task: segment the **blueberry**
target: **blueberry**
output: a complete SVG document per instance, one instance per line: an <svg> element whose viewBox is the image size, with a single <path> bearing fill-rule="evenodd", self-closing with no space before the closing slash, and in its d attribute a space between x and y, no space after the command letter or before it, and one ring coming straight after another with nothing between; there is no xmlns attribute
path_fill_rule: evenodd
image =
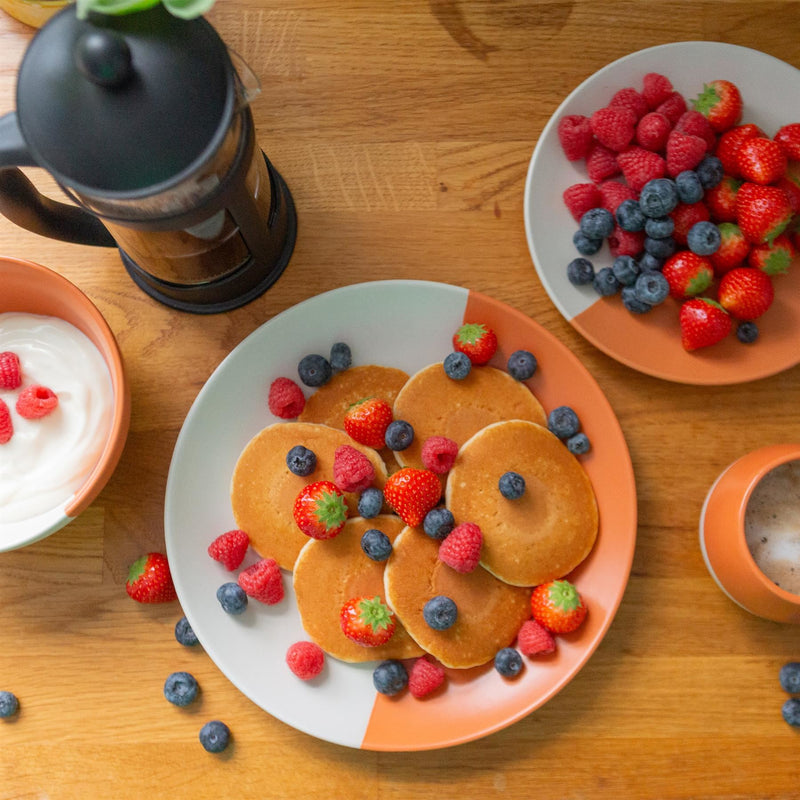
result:
<svg viewBox="0 0 800 800"><path fill-rule="evenodd" d="M310 387L318 387L328 382L332 375L331 363L321 355L313 354L309 354L302 358L298 365L298 373L301 381L306 385Z"/></svg>
<svg viewBox="0 0 800 800"><path fill-rule="evenodd" d="M629 255L621 255L616 257L612 265L612 271L616 279L623 287L631 285L635 282L636 278L639 273L639 267L634 258Z"/></svg>
<svg viewBox="0 0 800 800"><path fill-rule="evenodd" d="M577 230L573 236L573 243L577 250L582 255L593 255L599 251L603 243L603 239L596 239L586 236L581 230Z"/></svg>
<svg viewBox="0 0 800 800"><path fill-rule="evenodd" d="M196 646L199 642L197 637L193 629L185 616L184 616L175 624L174 634L177 641L182 645L189 647Z"/></svg>
<svg viewBox="0 0 800 800"><path fill-rule="evenodd" d="M759 330L755 322L751 321L743 321L737 326L736 335L738 340L743 343L748 344L755 342L759 335Z"/></svg>
<svg viewBox="0 0 800 800"><path fill-rule="evenodd" d="M18 712L19 704L17 697L10 691L0 691L0 718L9 718Z"/></svg>
<svg viewBox="0 0 800 800"><path fill-rule="evenodd" d="M519 381L529 380L534 374L537 368L538 364L537 360L533 354L526 350L517 350L512 353L507 362L507 370L512 377Z"/></svg>
<svg viewBox="0 0 800 800"><path fill-rule="evenodd" d="M587 453L590 449L590 441L586 435L582 432L580 432L568 438L565 443L569 451L575 455L581 455Z"/></svg>
<svg viewBox="0 0 800 800"><path fill-rule="evenodd" d="M644 252L641 256L638 263L640 271L660 271L663 267L665 259L660 258L648 252Z"/></svg>
<svg viewBox="0 0 800 800"><path fill-rule="evenodd" d="M692 204L700 201L704 195L704 188L697 173L691 170L687 170L678 174L675 179L676 186L680 202L687 204Z"/></svg>
<svg viewBox="0 0 800 800"><path fill-rule="evenodd" d="M453 513L446 508L440 506L432 509L427 513L423 521L423 529L426 534L433 539L440 541L444 539L453 529L455 525Z"/></svg>
<svg viewBox="0 0 800 800"><path fill-rule="evenodd" d="M224 611L229 614L235 615L242 614L246 609L248 602L247 596L242 588L236 582L227 582L219 587L216 594L218 600Z"/></svg>
<svg viewBox="0 0 800 800"><path fill-rule="evenodd" d="M454 351L446 356L443 363L445 373L453 380L463 380L468 376L471 370L471 361L467 355L459 351Z"/></svg>
<svg viewBox="0 0 800 800"><path fill-rule="evenodd" d="M593 281L593 286L600 296L608 296L616 294L620 288L619 282L615 276L611 267L604 267L597 272Z"/></svg>
<svg viewBox="0 0 800 800"><path fill-rule="evenodd" d="M388 448L394 451L401 451L406 449L410 446L414 439L414 430L411 424L403 420L393 420L386 429L385 436L385 443Z"/></svg>
<svg viewBox="0 0 800 800"><path fill-rule="evenodd" d="M785 691L792 694L800 694L800 662L788 662L780 669L779 676L780 687Z"/></svg>
<svg viewBox="0 0 800 800"><path fill-rule="evenodd" d="M658 239L650 237L646 237L644 241L644 248L646 252L659 259L665 260L675 253L677 249L677 244L672 237Z"/></svg>
<svg viewBox="0 0 800 800"><path fill-rule="evenodd" d="M616 208L616 218L620 228L629 232L637 232L644 230L645 220L645 216L638 201L633 199L626 199Z"/></svg>
<svg viewBox="0 0 800 800"><path fill-rule="evenodd" d="M391 659L380 663L373 671L373 683L375 688L379 693L390 696L397 694L405 688L408 682L408 674L406 669L400 660Z"/></svg>
<svg viewBox="0 0 800 800"><path fill-rule="evenodd" d="M309 449L301 445L296 445L289 450L286 456L286 463L288 468L293 474L303 477L310 475L315 470L317 461L316 454Z"/></svg>
<svg viewBox="0 0 800 800"><path fill-rule="evenodd" d="M580 231L587 237L592 239L601 240L605 239L613 233L615 221L611 212L606 209L597 207L589 210L582 215L579 225Z"/></svg>
<svg viewBox="0 0 800 800"><path fill-rule="evenodd" d="M345 342L336 342L331 348L329 361L331 368L334 372L338 372L348 369L352 363L352 355L350 347Z"/></svg>
<svg viewBox="0 0 800 800"><path fill-rule="evenodd" d="M655 239L664 239L672 236L674 229L674 220L670 217L659 217L657 218L648 218L645 225L645 232L648 237Z"/></svg>
<svg viewBox="0 0 800 800"><path fill-rule="evenodd" d="M715 187L721 182L724 175L724 169L721 161L717 156L711 155L706 155L695 169L698 178L704 189L709 189Z"/></svg>
<svg viewBox="0 0 800 800"><path fill-rule="evenodd" d="M369 487L363 491L358 500L358 514L364 518L369 519L379 515L383 507L384 499L383 493L380 489L373 487Z"/></svg>
<svg viewBox="0 0 800 800"><path fill-rule="evenodd" d="M782 715L784 720L790 725L796 727L800 727L800 698L793 697L786 700L782 707Z"/></svg>
<svg viewBox="0 0 800 800"><path fill-rule="evenodd" d="M653 271L641 273L634 286L634 292L637 299L652 306L662 303L666 299L669 294L669 284L667 280L661 272Z"/></svg>
<svg viewBox="0 0 800 800"><path fill-rule="evenodd" d="M698 255L703 256L711 255L719 249L721 242L721 235L717 225L709 221L700 221L691 226L687 234L687 245L690 250Z"/></svg>
<svg viewBox="0 0 800 800"><path fill-rule="evenodd" d="M591 284L595 276L594 266L588 259L579 257L572 260L567 267L567 276L570 283L576 286Z"/></svg>
<svg viewBox="0 0 800 800"><path fill-rule="evenodd" d="M199 687L195 678L189 672L174 672L168 676L164 685L163 692L166 699L172 704L183 707L188 705L196 699Z"/></svg>
<svg viewBox="0 0 800 800"><path fill-rule="evenodd" d="M204 724L199 733L199 739L201 744L206 751L214 753L218 753L223 751L227 748L230 738L230 730L226 724L215 719Z"/></svg>
<svg viewBox="0 0 800 800"><path fill-rule="evenodd" d="M577 414L571 407L565 406L560 406L549 413L547 422L549 430L560 439L565 440L577 433L580 429L580 422Z"/></svg>
<svg viewBox="0 0 800 800"><path fill-rule="evenodd" d="M520 498L524 494L526 485L523 476L513 471L508 471L501 476L498 482L498 488L503 497L512 500Z"/></svg>
<svg viewBox="0 0 800 800"><path fill-rule="evenodd" d="M505 647L498 651L494 660L494 666L498 673L505 677L515 677L521 672L523 665L522 656L517 650L511 647Z"/></svg>
<svg viewBox="0 0 800 800"><path fill-rule="evenodd" d="M381 531L373 528L368 530L362 535L361 542L361 547L364 553L372 560L378 562L386 561L392 553L392 545L387 535Z"/></svg>
<svg viewBox="0 0 800 800"><path fill-rule="evenodd" d="M636 295L635 290L635 286L624 286L621 291L621 296L624 307L632 313L641 314L646 313L652 309L651 305L640 300Z"/></svg>
<svg viewBox="0 0 800 800"><path fill-rule="evenodd" d="M423 608L423 616L428 626L435 630L445 630L451 627L456 622L458 611L456 603L449 597L443 595L439 595L432 598L426 602Z"/></svg>
<svg viewBox="0 0 800 800"><path fill-rule="evenodd" d="M647 182L640 192L639 203L643 214L647 217L654 218L667 216L678 205L678 194L675 182L667 178L656 178Z"/></svg>

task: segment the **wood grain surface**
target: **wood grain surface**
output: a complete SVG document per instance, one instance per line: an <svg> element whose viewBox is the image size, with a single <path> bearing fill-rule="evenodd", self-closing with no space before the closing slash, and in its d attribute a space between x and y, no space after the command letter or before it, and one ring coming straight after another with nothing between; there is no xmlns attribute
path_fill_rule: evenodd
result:
<svg viewBox="0 0 800 800"><path fill-rule="evenodd" d="M587 342L561 317L537 278L526 243L522 214L525 173L539 133L566 94L600 67L632 51L670 41L712 40L754 47L800 67L800 2L533 0L220 0L207 17L260 78L264 91L252 105L261 146L290 185L300 218L297 246L286 273L268 292L241 309L209 317L175 312L151 300L131 282L113 251L60 243L23 231L0 217L0 253L47 264L80 286L99 307L117 336L130 378L133 406L129 439L116 473L94 504L67 528L39 544L0 556L0 688L16 692L23 708L13 721L0 721L0 800L80 798L431 798L689 799L800 798L798 733L782 721L778 669L800 655L799 629L753 618L723 596L705 570L697 539L698 518L706 490L725 466L754 447L800 438L800 374L797 367L770 378L732 387L694 387L665 382L622 366ZM129 564L144 551L164 548L163 499L172 450L188 408L217 363L248 334L283 309L320 292L367 279L427 278L479 290L528 314L567 345L595 376L621 421L636 472L640 523L632 573L620 610L605 640L579 675L543 707L505 730L449 750L400 754L356 751L313 739L264 713L233 687L204 652L179 647L173 637L178 604L145 607L130 601L123 588ZM13 110L17 66L34 30L0 13L0 111ZM195 673L203 688L201 701L187 709L172 708L161 695L165 675L181 668ZM222 756L210 756L197 743L200 725L213 717L227 721L235 742ZM29 177L55 198L61 193L43 170L29 169Z"/></svg>

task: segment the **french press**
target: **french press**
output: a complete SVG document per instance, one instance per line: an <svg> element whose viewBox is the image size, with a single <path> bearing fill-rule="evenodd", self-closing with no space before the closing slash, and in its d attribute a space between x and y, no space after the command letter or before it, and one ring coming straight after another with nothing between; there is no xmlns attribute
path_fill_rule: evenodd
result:
<svg viewBox="0 0 800 800"><path fill-rule="evenodd" d="M204 18L178 19L160 5L121 17L92 13L80 20L71 5L56 15L32 38L18 71L15 111L0 117L0 213L22 227L46 236L82 244L117 247L128 274L146 293L173 308L199 313L226 311L250 301L268 289L283 272L295 247L297 213L285 181L258 146L249 101L252 97L252 74L242 61L236 68L234 58L212 26ZM54 201L40 193L18 167L43 166L75 204Z"/></svg>

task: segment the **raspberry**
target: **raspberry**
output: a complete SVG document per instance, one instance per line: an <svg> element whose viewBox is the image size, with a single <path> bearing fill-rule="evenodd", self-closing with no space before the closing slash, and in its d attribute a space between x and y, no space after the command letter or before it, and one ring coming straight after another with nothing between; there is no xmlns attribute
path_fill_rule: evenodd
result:
<svg viewBox="0 0 800 800"><path fill-rule="evenodd" d="M648 150L655 152L661 152L666 145L667 139L672 128L672 126L668 118L659 112L653 111L642 117L637 126L635 139L638 145Z"/></svg>
<svg viewBox="0 0 800 800"><path fill-rule="evenodd" d="M635 191L639 192L647 182L653 179L664 177L666 170L666 164L664 159L659 155L637 146L633 146L624 152L618 154L617 163L628 185Z"/></svg>
<svg viewBox="0 0 800 800"><path fill-rule="evenodd" d="M0 353L0 389L8 389L13 390L19 388L22 382L20 364L18 356L15 353L8 351Z"/></svg>
<svg viewBox="0 0 800 800"><path fill-rule="evenodd" d="M541 654L549 654L554 652L556 648L555 640L551 633L536 621L531 619L524 622L519 630L517 640L517 647L523 655L531 656Z"/></svg>
<svg viewBox="0 0 800 800"><path fill-rule="evenodd" d="M706 154L707 146L705 140L700 137L673 130L668 138L666 146L666 163L667 173L674 178L681 172L694 169L700 162Z"/></svg>
<svg viewBox="0 0 800 800"><path fill-rule="evenodd" d="M587 174L592 182L597 183L620 174L620 166L617 161L617 154L613 151L596 141L591 148L586 158Z"/></svg>
<svg viewBox="0 0 800 800"><path fill-rule="evenodd" d="M669 97L673 93L674 89L670 80L662 74L652 72L644 75L642 94L650 109L655 109Z"/></svg>
<svg viewBox="0 0 800 800"><path fill-rule="evenodd" d="M478 566L483 537L479 526L473 523L465 522L453 529L440 545L438 553L438 559L460 573L470 573Z"/></svg>
<svg viewBox="0 0 800 800"><path fill-rule="evenodd" d="M268 605L274 605L280 602L284 596L284 590L282 574L276 560L269 558L265 558L242 571L238 576L237 582L240 588L250 597Z"/></svg>
<svg viewBox="0 0 800 800"><path fill-rule="evenodd" d="M16 407L17 412L25 419L39 419L49 414L58 406L58 397L53 391L46 387L39 385L31 385L23 389L17 398Z"/></svg>
<svg viewBox="0 0 800 800"><path fill-rule="evenodd" d="M594 183L578 183L570 186L563 192L562 197L567 208L576 222L579 222L584 213L593 208L598 207L601 203L601 195Z"/></svg>
<svg viewBox="0 0 800 800"><path fill-rule="evenodd" d="M439 688L445 682L445 672L443 667L430 661L427 657L423 656L415 660L408 673L408 687L411 694L416 698L422 698Z"/></svg>
<svg viewBox="0 0 800 800"><path fill-rule="evenodd" d="M613 151L620 152L626 149L633 139L637 120L635 113L630 108L618 107L605 107L594 112L590 118L591 128L596 139L603 145Z"/></svg>
<svg viewBox="0 0 800 800"><path fill-rule="evenodd" d="M237 569L242 563L249 545L249 537L247 533L238 529L234 529L220 535L209 545L207 553L215 560L221 563L230 571Z"/></svg>
<svg viewBox="0 0 800 800"><path fill-rule="evenodd" d="M5 444L12 438L13 432L13 425L9 409L6 403L0 398L0 444Z"/></svg>
<svg viewBox="0 0 800 800"><path fill-rule="evenodd" d="M375 477L375 468L366 455L350 445L340 445L334 452L333 470L334 482L339 489L344 492L359 492L369 487Z"/></svg>
<svg viewBox="0 0 800 800"><path fill-rule="evenodd" d="M641 119L650 110L647 102L642 94L632 87L628 87L619 90L614 94L608 105L612 107L622 107L627 108L633 111L637 120Z"/></svg>
<svg viewBox="0 0 800 800"><path fill-rule="evenodd" d="M558 137L564 153L568 160L575 161L585 158L588 153L592 143L593 135L589 118L582 115L568 115L559 120L557 131Z"/></svg>
<svg viewBox="0 0 800 800"><path fill-rule="evenodd" d="M598 188L601 198L599 205L614 214L623 201L630 199L637 200L637 194L628 185L616 180L607 180L600 183L597 188Z"/></svg>
<svg viewBox="0 0 800 800"><path fill-rule="evenodd" d="M716 146L716 135L706 116L698 111L692 109L684 112L674 125L674 130L703 138L706 142L708 151L713 151Z"/></svg>
<svg viewBox="0 0 800 800"><path fill-rule="evenodd" d="M644 246L645 234L641 231L634 232L626 231L618 225L616 225L610 237L608 237L608 242L611 254L615 258L621 255L638 256L642 251Z"/></svg>
<svg viewBox="0 0 800 800"><path fill-rule="evenodd" d="M286 662L293 674L302 680L309 680L320 674L324 666L325 658L323 650L315 643L308 641L299 641L289 646L286 655Z"/></svg>
<svg viewBox="0 0 800 800"><path fill-rule="evenodd" d="M271 413L282 419L294 419L303 411L305 404L305 397L301 388L291 379L284 377L279 377L273 381L269 389L268 406Z"/></svg>
<svg viewBox="0 0 800 800"><path fill-rule="evenodd" d="M663 114L670 122L674 126L687 109L686 101L682 95L678 92L673 93L654 109L659 113Z"/></svg>
<svg viewBox="0 0 800 800"><path fill-rule="evenodd" d="M453 467L458 451L458 444L449 438L440 436L431 436L426 439L421 448L421 457L424 467L438 474L445 474Z"/></svg>

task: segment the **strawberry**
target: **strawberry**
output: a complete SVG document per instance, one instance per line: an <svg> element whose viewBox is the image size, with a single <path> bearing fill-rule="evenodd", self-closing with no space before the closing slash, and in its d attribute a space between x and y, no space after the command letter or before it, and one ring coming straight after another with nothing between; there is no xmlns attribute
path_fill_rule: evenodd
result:
<svg viewBox="0 0 800 800"><path fill-rule="evenodd" d="M655 152L660 152L664 149L667 139L672 128L670 121L666 116L658 112L653 111L648 113L640 119L636 127L635 140L637 144L645 149Z"/></svg>
<svg viewBox="0 0 800 800"><path fill-rule="evenodd" d="M686 101L680 93L674 91L661 103L655 108L656 112L663 114L670 122L674 126L687 109Z"/></svg>
<svg viewBox="0 0 800 800"><path fill-rule="evenodd" d="M626 149L634 138L637 119L636 115L629 107L609 107L596 110L590 117L591 129L597 141L614 152L620 152Z"/></svg>
<svg viewBox="0 0 800 800"><path fill-rule="evenodd" d="M58 405L58 396L48 387L34 384L25 387L17 397L16 410L19 415L26 419L38 419L48 415L55 410Z"/></svg>
<svg viewBox="0 0 800 800"><path fill-rule="evenodd" d="M702 221L708 221L710 218L710 212L702 200L695 203L688 204L684 203L679 203L668 216L673 220L674 227L672 236L677 243L682 245L686 245L688 232L695 223Z"/></svg>
<svg viewBox="0 0 800 800"><path fill-rule="evenodd" d="M594 183L578 183L570 186L563 192L562 197L565 204L570 213L576 222L579 222L584 213L601 205L602 197L597 187Z"/></svg>
<svg viewBox="0 0 800 800"><path fill-rule="evenodd" d="M618 154L616 160L628 185L635 191L639 192L649 180L663 177L666 173L666 162L660 155L636 146L631 146L625 151Z"/></svg>
<svg viewBox="0 0 800 800"><path fill-rule="evenodd" d="M693 102L694 109L701 112L708 119L711 126L716 133L721 133L738 124L741 118L743 105L741 95L737 86L728 80L714 80L704 85L703 90Z"/></svg>
<svg viewBox="0 0 800 800"><path fill-rule="evenodd" d="M173 601L177 596L166 556L156 551L145 555L135 561L130 567L126 585L127 594L136 601L142 603L161 603Z"/></svg>
<svg viewBox="0 0 800 800"><path fill-rule="evenodd" d="M713 152L717 142L717 137L707 118L701 113L692 109L684 112L674 125L674 130L687 134L694 135L704 139L706 143L708 152Z"/></svg>
<svg viewBox="0 0 800 800"><path fill-rule="evenodd" d="M567 580L562 580L549 581L534 588L531 597L531 606L533 619L552 633L569 633L576 630L583 622L587 613L587 608L575 586Z"/></svg>
<svg viewBox="0 0 800 800"><path fill-rule="evenodd" d="M444 669L441 665L433 662L426 655L416 659L409 670L408 679L409 691L414 698L421 698L431 693L443 685L446 677Z"/></svg>
<svg viewBox="0 0 800 800"><path fill-rule="evenodd" d="M643 84L642 95L650 108L654 109L669 98L675 90L670 80L665 76L659 73L652 72L646 74L643 78Z"/></svg>
<svg viewBox="0 0 800 800"><path fill-rule="evenodd" d="M722 180L715 186L706 190L703 199L707 206L712 220L716 222L736 222L736 197L743 180L729 175L723 175Z"/></svg>
<svg viewBox="0 0 800 800"><path fill-rule="evenodd" d="M299 385L287 377L279 377L271 383L268 394L268 408L273 415L282 419L293 419L299 416L305 405L305 397Z"/></svg>
<svg viewBox="0 0 800 800"><path fill-rule="evenodd" d="M620 174L620 167L617 161L617 154L613 151L598 142L594 142L586 158L586 164L588 177L592 182L597 183Z"/></svg>
<svg viewBox="0 0 800 800"><path fill-rule="evenodd" d="M455 527L440 544L438 554L438 559L460 573L470 573L478 566L483 539L482 533L479 526L473 523L465 522Z"/></svg>
<svg viewBox="0 0 800 800"><path fill-rule="evenodd" d="M662 273L669 283L670 294L673 298L680 299L697 295L706 290L711 284L713 277L713 266L707 257L698 255L688 250L680 250L670 257L663 266Z"/></svg>
<svg viewBox="0 0 800 800"><path fill-rule="evenodd" d="M715 153L722 163L724 172L734 177L740 177L738 173L737 154L739 148L743 142L752 137L766 137L764 131L756 125L751 123L746 123L734 127L726 131L718 138Z"/></svg>
<svg viewBox="0 0 800 800"><path fill-rule="evenodd" d="M346 522L348 511L347 503L342 493L332 481L321 480L307 485L299 492L293 507L293 516L299 528L307 535L314 539L322 540L334 538L341 530Z"/></svg>
<svg viewBox="0 0 800 800"><path fill-rule="evenodd" d="M396 628L396 617L384 603L378 595L372 598L366 597L352 598L343 605L340 611L339 620L342 631L347 638L363 646L374 647L384 644L390 640Z"/></svg>
<svg viewBox="0 0 800 800"><path fill-rule="evenodd" d="M679 320L681 331L681 342L685 350L690 351L713 345L727 337L732 329L731 317L719 303L707 298L691 298L682 304L679 314Z"/></svg>
<svg viewBox="0 0 800 800"><path fill-rule="evenodd" d="M522 654L528 656L549 654L554 652L556 648L555 640L552 634L537 621L533 619L529 619L522 623L517 635L517 647Z"/></svg>
<svg viewBox="0 0 800 800"><path fill-rule="evenodd" d="M367 488L373 481L375 477L375 469L372 463L366 455L350 445L341 445L334 450L333 468L334 482L342 492L360 492Z"/></svg>
<svg viewBox="0 0 800 800"><path fill-rule="evenodd" d="M723 222L718 224L721 240L720 246L716 252L709 256L716 276L721 276L731 269L742 265L750 252L752 245L744 236L738 226L732 222Z"/></svg>
<svg viewBox="0 0 800 800"><path fill-rule="evenodd" d="M783 126L774 135L773 140L779 144L783 150L787 158L791 160L800 160L800 123L791 123Z"/></svg>
<svg viewBox="0 0 800 800"><path fill-rule="evenodd" d="M375 449L384 448L386 429L393 420L392 406L385 400L375 397L369 397L358 401L352 404L345 413L343 421L344 429L351 438L359 443Z"/></svg>
<svg viewBox="0 0 800 800"><path fill-rule="evenodd" d="M788 234L784 233L775 238L771 245L767 243L753 246L747 260L749 266L760 270L769 275L783 274L787 272L797 254L794 246Z"/></svg>
<svg viewBox="0 0 800 800"><path fill-rule="evenodd" d="M627 108L633 111L638 121L642 118L649 112L649 107L643 95L633 87L627 87L617 91L612 97L609 103L609 107L622 107Z"/></svg>
<svg viewBox="0 0 800 800"><path fill-rule="evenodd" d="M755 320L768 310L774 300L774 290L771 278L763 271L749 267L737 267L726 273L721 279L718 291L718 302L728 313L740 320Z"/></svg>
<svg viewBox="0 0 800 800"><path fill-rule="evenodd" d="M459 328L453 336L452 341L455 350L466 354L473 365L486 365L496 351L498 344L495 332L487 326L481 323L466 323Z"/></svg>
<svg viewBox="0 0 800 800"><path fill-rule="evenodd" d="M438 502L441 496L442 485L438 476L430 470L405 467L392 474L387 480L384 486L384 496L387 502L408 526L415 527L421 525L426 515Z"/></svg>
<svg viewBox="0 0 800 800"><path fill-rule="evenodd" d="M284 599L284 588L282 574L279 566L273 558L264 558L242 571L237 578L238 585L242 588L249 597L268 605L275 605Z"/></svg>
<svg viewBox="0 0 800 800"><path fill-rule="evenodd" d="M6 444L13 437L13 425L9 409L4 400L0 399L0 444Z"/></svg>
<svg viewBox="0 0 800 800"><path fill-rule="evenodd" d="M593 140L593 134L589 118L582 115L567 115L559 120L557 131L558 138L565 155L569 161L575 161L586 158Z"/></svg>
<svg viewBox="0 0 800 800"><path fill-rule="evenodd" d="M779 144L767 138L761 137L752 137L743 142L738 149L736 157L739 174L747 181L766 185L774 182L783 175L787 167L787 158Z"/></svg>
<svg viewBox="0 0 800 800"><path fill-rule="evenodd" d="M787 169L787 173L776 180L773 185L784 191L789 201L794 216L800 213L800 185L794 176L790 174Z"/></svg>
<svg viewBox="0 0 800 800"><path fill-rule="evenodd" d="M674 178L681 172L694 169L706 155L707 147L705 140L700 137L674 130L669 135L666 146L666 169L669 176Z"/></svg>
<svg viewBox="0 0 800 800"><path fill-rule="evenodd" d="M6 389L13 390L19 388L22 382L20 362L18 356L13 352L10 351L0 352L0 389Z"/></svg>
<svg viewBox="0 0 800 800"><path fill-rule="evenodd" d="M215 538L209 546L207 551L210 557L219 562L230 571L238 569L245 557L250 542L248 534L242 530L234 529L221 534Z"/></svg>
<svg viewBox="0 0 800 800"><path fill-rule="evenodd" d="M791 204L785 192L777 187L745 182L739 190L736 201L737 223L748 240L756 244L772 241L785 230L792 218Z"/></svg>

